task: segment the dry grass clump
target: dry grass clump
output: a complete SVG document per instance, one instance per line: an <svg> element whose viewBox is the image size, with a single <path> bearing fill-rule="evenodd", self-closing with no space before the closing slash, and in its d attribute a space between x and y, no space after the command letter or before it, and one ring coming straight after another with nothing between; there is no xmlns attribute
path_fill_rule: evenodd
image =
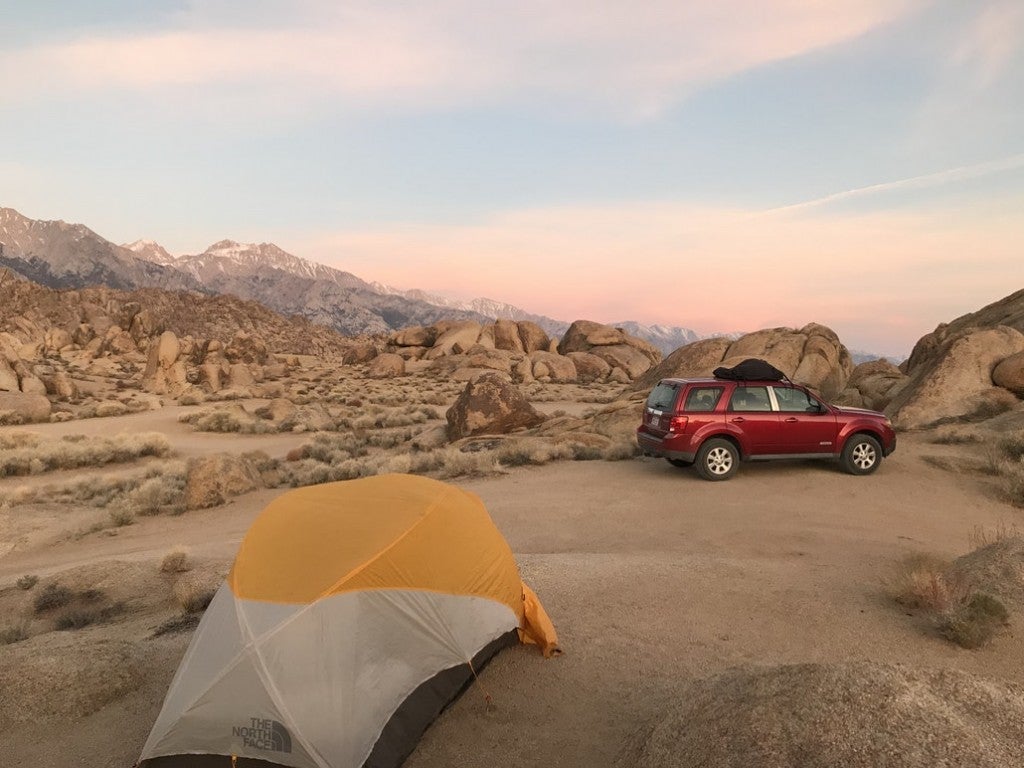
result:
<svg viewBox="0 0 1024 768"><path fill-rule="evenodd" d="M239 406L228 409L209 409L181 415L178 421L190 424L198 431L225 433L258 434L264 434L278 432L277 428L271 423L256 417Z"/></svg>
<svg viewBox="0 0 1024 768"><path fill-rule="evenodd" d="M107 622L126 612L126 604L122 602L103 605L89 605L70 607L58 614L54 620L54 628L59 631L76 630L95 624Z"/></svg>
<svg viewBox="0 0 1024 768"><path fill-rule="evenodd" d="M29 636L29 626L28 622L23 622L0 629L0 646L8 645L26 640Z"/></svg>
<svg viewBox="0 0 1024 768"><path fill-rule="evenodd" d="M191 570L192 566L188 554L187 550L181 547L177 547L166 553L161 562L160 571L166 573L181 573Z"/></svg>
<svg viewBox="0 0 1024 768"><path fill-rule="evenodd" d="M942 636L962 647L970 649L981 647L990 641L997 631L1009 624L1009 612L1003 603L997 598L977 591L965 603L942 615L937 627Z"/></svg>
<svg viewBox="0 0 1024 768"><path fill-rule="evenodd" d="M172 617L164 621L154 629L151 638L155 638L167 634L172 634L194 630L199 624L201 620L201 614L197 613L183 613Z"/></svg>
<svg viewBox="0 0 1024 768"><path fill-rule="evenodd" d="M0 434L0 450L11 450L23 448L29 448L37 446L40 441L40 437L37 433L27 432L10 432Z"/></svg>
<svg viewBox="0 0 1024 768"><path fill-rule="evenodd" d="M67 436L59 440L43 441L4 451L0 459L0 477L37 474L49 471L129 462L145 456L167 456L170 452L170 445L166 437L159 433L143 433L111 437L87 437L80 435Z"/></svg>
<svg viewBox="0 0 1024 768"><path fill-rule="evenodd" d="M32 589L38 582L38 576L27 574L26 575L19 577L16 583L18 588L26 591Z"/></svg>
<svg viewBox="0 0 1024 768"><path fill-rule="evenodd" d="M981 441L980 436L976 433L960 429L951 428L953 429L943 429L937 430L935 434L929 440L932 444L951 445L973 444Z"/></svg>
<svg viewBox="0 0 1024 768"><path fill-rule="evenodd" d="M1012 539L998 539L953 562L928 554L914 554L903 561L888 586L892 597L906 608L919 611L943 637L965 648L977 648L990 642L999 631L1009 624L1009 611L999 597L992 593L1007 589L1012 592L1014 588L1012 568L993 567L991 550ZM1018 575L1019 586L1024 589L1024 578ZM981 533L985 537L1001 535Z"/></svg>
<svg viewBox="0 0 1024 768"><path fill-rule="evenodd" d="M36 614L42 614L55 609L68 605L74 598L74 593L66 587L55 582L49 584L40 591L36 596L33 602L33 607Z"/></svg>
<svg viewBox="0 0 1024 768"><path fill-rule="evenodd" d="M187 613L201 613L207 608L214 597L217 589L209 583L209 579L200 574L188 574L178 579L173 586L173 595L179 606Z"/></svg>

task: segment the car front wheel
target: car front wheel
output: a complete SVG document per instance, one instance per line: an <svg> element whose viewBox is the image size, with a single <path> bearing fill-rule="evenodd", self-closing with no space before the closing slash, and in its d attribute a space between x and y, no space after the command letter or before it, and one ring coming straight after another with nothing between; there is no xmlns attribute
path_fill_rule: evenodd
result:
<svg viewBox="0 0 1024 768"><path fill-rule="evenodd" d="M882 458L881 446L875 438L868 435L859 434L852 437L847 441L842 453L840 462L843 469L850 474L859 475L866 475L875 471L878 467Z"/></svg>
<svg viewBox="0 0 1024 768"><path fill-rule="evenodd" d="M701 447L697 454L696 463L697 470L702 478L712 481L720 481L728 479L736 472L739 461L739 453L735 445L728 440L717 438L713 438L706 441Z"/></svg>

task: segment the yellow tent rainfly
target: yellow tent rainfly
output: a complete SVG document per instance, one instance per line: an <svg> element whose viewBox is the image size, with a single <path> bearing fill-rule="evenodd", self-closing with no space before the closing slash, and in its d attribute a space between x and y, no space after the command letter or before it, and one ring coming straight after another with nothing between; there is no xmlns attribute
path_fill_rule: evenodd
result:
<svg viewBox="0 0 1024 768"><path fill-rule="evenodd" d="M412 750L426 727L500 648L518 641L537 644L547 656L558 652L556 632L535 595L521 580L512 552L476 495L440 481L405 475L386 475L298 489L281 495L263 511L244 538L230 574L208 608L174 678L139 761L146 768L192 768L222 766L293 766L297 768L386 768L400 765Z"/></svg>

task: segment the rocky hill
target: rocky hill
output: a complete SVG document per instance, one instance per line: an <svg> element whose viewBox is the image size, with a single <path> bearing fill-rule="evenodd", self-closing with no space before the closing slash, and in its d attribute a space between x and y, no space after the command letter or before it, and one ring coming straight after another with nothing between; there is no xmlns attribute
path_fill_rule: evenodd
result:
<svg viewBox="0 0 1024 768"><path fill-rule="evenodd" d="M106 285L114 288L131 289L145 286L172 289L201 290L201 285L193 278L165 265L140 258L130 250L109 242L82 224L69 224L62 221L39 221L27 218L10 208L0 208L0 264L38 283L55 288L72 288L90 285Z"/></svg>

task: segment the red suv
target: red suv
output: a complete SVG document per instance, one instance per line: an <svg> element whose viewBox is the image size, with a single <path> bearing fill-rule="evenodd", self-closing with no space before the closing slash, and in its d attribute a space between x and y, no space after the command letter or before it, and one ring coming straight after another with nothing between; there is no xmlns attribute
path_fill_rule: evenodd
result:
<svg viewBox="0 0 1024 768"><path fill-rule="evenodd" d="M731 381L714 378L688 379L668 378L658 383L647 399L643 421L637 432L638 445L645 455L664 457L676 467L695 465L699 474L707 480L726 480L736 472L740 460L836 458L847 472L862 476L876 471L882 459L895 451L896 436L888 418L879 412L827 405L804 388L788 381Z"/></svg>

